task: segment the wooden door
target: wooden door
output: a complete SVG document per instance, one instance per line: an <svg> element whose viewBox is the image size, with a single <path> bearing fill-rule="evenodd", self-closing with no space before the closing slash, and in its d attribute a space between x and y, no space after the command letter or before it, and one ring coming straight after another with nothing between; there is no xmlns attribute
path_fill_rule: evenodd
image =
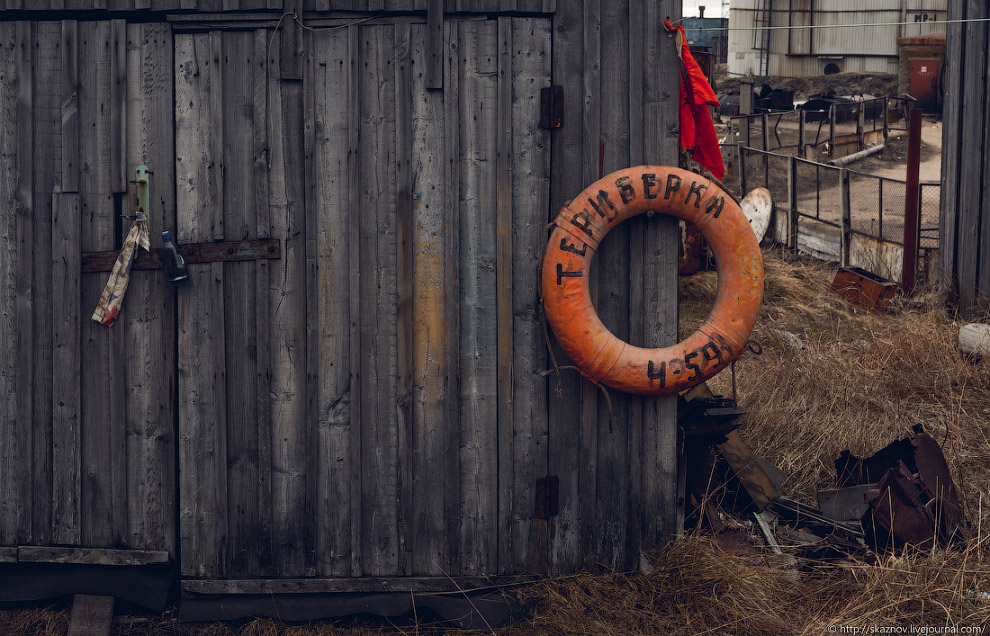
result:
<svg viewBox="0 0 990 636"><path fill-rule="evenodd" d="M549 216L549 134L539 125L540 89L550 85L550 19L479 16L447 21L434 33L421 18L388 20L306 32L303 78L284 78L271 30L181 33L175 37L175 108L178 235L180 242L272 238L282 241L281 260L192 265L193 282L178 298L180 526L183 576L203 578L448 576L543 571L547 556L546 522L533 517L536 481L547 474L546 350L539 315L536 272ZM434 53L444 56L443 76L429 82L426 69Z"/></svg>
<svg viewBox="0 0 990 636"><path fill-rule="evenodd" d="M152 168L150 223L155 232L174 223L172 130L171 27L167 24L127 24L122 20L0 23L0 174L0 245L0 300L0 458L0 561L46 561L135 564L168 560L175 552L174 303L160 271L133 271L120 320L110 329L90 319L110 272L86 268L88 253L119 249L129 182L142 162ZM130 551L108 556L106 548Z"/></svg>

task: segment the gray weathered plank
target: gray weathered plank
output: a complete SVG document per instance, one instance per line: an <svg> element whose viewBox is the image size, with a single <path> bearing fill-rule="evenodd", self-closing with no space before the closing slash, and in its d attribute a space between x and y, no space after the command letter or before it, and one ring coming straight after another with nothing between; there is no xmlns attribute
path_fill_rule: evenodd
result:
<svg viewBox="0 0 990 636"><path fill-rule="evenodd" d="M19 546L17 550L17 560L21 562L127 566L133 566L168 563L171 555L166 551L115 549L89 548L73 548L46 546Z"/></svg>
<svg viewBox="0 0 990 636"><path fill-rule="evenodd" d="M360 97L360 26L354 25L347 28L347 62L352 70L347 75L347 96L346 109L348 120L347 143L347 181L350 193L347 229L349 270L348 277L350 333L349 337L351 419L349 446L353 450L350 465L351 491L350 497L351 555L351 576L360 576L364 574L364 559L363 468L364 458L361 452L363 438L364 368L361 362L365 356L363 348L361 289L362 270L360 168L359 158L361 139L360 131L360 112L350 104L358 104Z"/></svg>
<svg viewBox="0 0 990 636"><path fill-rule="evenodd" d="M429 0L427 8L427 25L426 40L427 44L425 64L426 72L426 89L438 89L443 87L444 67L444 60L445 56L444 49L445 37L444 20L444 0Z"/></svg>
<svg viewBox="0 0 990 636"><path fill-rule="evenodd" d="M976 90L972 87L986 86L987 22L977 22L965 23L965 35L966 57L964 63L962 86L967 87L962 97L961 157L973 158L962 162L960 169L958 220L957 264L960 306L966 312L972 305L978 280L979 262L980 217L982 212L982 183L984 175L982 159L985 135L985 114L987 91ZM985 2L967 0L966 18L979 20L988 17L988 7Z"/></svg>
<svg viewBox="0 0 990 636"><path fill-rule="evenodd" d="M495 203L496 229L495 243L496 303L497 424L498 442L496 446L498 454L498 557L497 566L500 573L511 570L513 547L511 534L514 489L513 458L513 358L512 317L513 313L512 282L512 225L513 217L512 184L512 151L513 35L511 18L499 17L498 21L497 42L498 49L496 121L496 199Z"/></svg>
<svg viewBox="0 0 990 636"><path fill-rule="evenodd" d="M44 544L52 542L52 492L54 476L52 458L53 414L53 333L53 278L50 274L52 263L52 192L60 181L61 163L61 124L62 88L60 44L61 38L61 22L50 21L33 23L35 46L33 55L34 87L33 101L34 157L33 199L35 206L33 251L35 272L33 285L34 305L34 343L31 347L35 353L33 389L35 424L32 428L33 510L33 543ZM80 298L77 288L75 302Z"/></svg>
<svg viewBox="0 0 990 636"><path fill-rule="evenodd" d="M225 544L227 533L226 406L223 315L223 263L190 266L191 286L180 291L178 303L179 470L181 475L179 497L179 517L183 574L198 576L223 576L227 550ZM222 237L222 207L216 199L220 190L217 173L222 170L222 156L218 156L220 131L212 126L211 93L222 93L219 40L207 34L176 35L175 42L175 129L178 241L209 240L216 237L218 226Z"/></svg>
<svg viewBox="0 0 990 636"><path fill-rule="evenodd" d="M33 454L31 447L32 431L35 416L32 386L38 364L34 348L37 329L34 323L35 303L44 299L36 299L33 293L34 273L33 246L36 227L36 205L33 191L34 171L33 167L34 141L31 124L34 114L34 91L32 72L34 65L34 41L31 23L18 21L16 28L15 74L19 79L16 90L16 107L18 126L16 134L16 146L19 166L16 175L16 219L15 246L19 253L15 272L15 314L18 334L15 355L18 390L14 398L17 407L18 421L15 428L26 446L21 460L26 464L31 461ZM22 494L18 502L18 516L19 535L24 539L33 538L30 467L25 465L17 479L23 483L18 486Z"/></svg>
<svg viewBox="0 0 990 636"><path fill-rule="evenodd" d="M360 423L352 417L351 368L350 283L351 253L357 246L349 240L352 210L351 205L353 188L349 183L348 155L349 113L348 104L351 69L347 30L309 36L314 55L308 59L305 85L308 114L305 126L314 133L306 138L312 149L307 151L307 216L312 222L317 276L309 293L316 297L316 313L309 318L315 322L311 328L315 334L318 381L318 442L319 468L315 500L317 574L323 576L348 576L351 570L351 465L353 458L350 445L352 432Z"/></svg>
<svg viewBox="0 0 990 636"><path fill-rule="evenodd" d="M25 240L30 237L32 209L31 191L33 139L23 133L27 128L29 133L32 102L31 75L32 38L29 23L4 23L0 28L3 39L0 62L8 71L0 81L0 140L7 151L0 158L0 195L3 244L5 248L0 258L0 300L3 304L0 310L0 326L6 336L0 342L4 365L0 371L0 388L4 396L0 410L3 426L0 442L6 460L0 468L0 544L13 544L31 537L31 484L29 463L31 455L31 360L24 357L29 354L31 333L22 322L30 306L23 294L31 279L20 280L31 267L29 255L24 253Z"/></svg>
<svg viewBox="0 0 990 636"><path fill-rule="evenodd" d="M443 199L444 147L443 93L427 90L426 63L429 55L428 28L424 25L412 25L412 63L410 128L413 161L411 180L414 222L413 227L413 399L413 499L415 503L413 573L439 575L450 570L450 537L447 532L448 519L456 514L456 484L445 478L446 458L456 445L445 427L444 410L449 398L445 377L447 361L445 354L446 330L446 286L444 278L443 241L445 236Z"/></svg>
<svg viewBox="0 0 990 636"><path fill-rule="evenodd" d="M960 23L946 24L946 54L943 73L944 85L949 89L945 92L943 108L943 158L941 166L941 176L939 230L939 283L943 288L952 289L956 263L959 184L961 114L963 81L962 74L966 50L964 46L964 25ZM958 2L949 4L947 19L954 20L964 19L966 3Z"/></svg>
<svg viewBox="0 0 990 636"><path fill-rule="evenodd" d="M371 575L392 574L398 566L397 453L396 374L397 341L396 324L395 161L395 77L391 68L395 29L390 25L359 27L359 99L348 105L360 115L359 188L359 217L361 343L363 351L361 358L362 400L361 411L362 559L363 573Z"/></svg>
<svg viewBox="0 0 990 636"><path fill-rule="evenodd" d="M268 294L259 295L255 263L225 263L223 278L223 324L226 376L226 419L216 423L226 428L227 516L228 553L226 572L228 576L260 575L263 571L261 537L256 525L260 515L258 484L259 471L258 458L260 437L269 437L269 431L259 429L257 354L259 350L258 312L266 314ZM264 111L255 111L255 77L258 70L254 31L223 33L219 84L211 88L211 98L220 92L222 139L220 160L223 166L223 228L225 237L252 238L257 236L257 210L259 206L255 192L255 117L264 118ZM286 543L297 541L298 537L287 534L279 538ZM211 120L217 118L216 102L211 100ZM287 438L276 449L287 449ZM291 427L304 424L300 422L286 422ZM289 476L287 470L280 475L282 479Z"/></svg>
<svg viewBox="0 0 990 636"><path fill-rule="evenodd" d="M110 166L112 191L119 193L127 192L127 183L129 179L129 171L127 165L127 31L126 20L118 19L111 21L111 92L111 107L114 121L111 131ZM165 127L172 127L166 123L161 123Z"/></svg>
<svg viewBox="0 0 990 636"><path fill-rule="evenodd" d="M77 192L79 188L80 133L79 126L79 83L78 46L78 23L74 20L63 20L61 24L61 40L62 100L61 117L62 149L61 184L64 192Z"/></svg>
<svg viewBox="0 0 990 636"><path fill-rule="evenodd" d="M628 569L635 564L635 555L626 549L629 478L628 446L630 397L620 392L611 392L611 404L598 399L595 499L593 519L585 518L586 548L597 562L612 568ZM627 165L630 155L630 137L629 86L630 82L629 29L629 0L603 3L601 7L601 69L599 94L611 97L601 105L600 134L604 144L603 172L608 174ZM615 228L602 242L595 259L598 269L598 311L604 325L622 340L629 340L630 286L629 276L630 244L630 223ZM603 157L599 147L598 156Z"/></svg>
<svg viewBox="0 0 990 636"><path fill-rule="evenodd" d="M73 599L73 603L67 632L67 636L105 636L109 634L113 617L114 601L114 596L103 596L80 594L76 594Z"/></svg>
<svg viewBox="0 0 990 636"><path fill-rule="evenodd" d="M52 508L53 529L52 538L56 544L79 544L81 539L80 532L80 422L82 362L80 358L81 348L81 297L80 234L82 220L78 194L64 194L57 192L52 195L52 255L51 268L53 297L62 299L60 303L52 304L53 324L53 372L52 383L56 388L53 394L53 416L52 465L59 468L53 472ZM36 492L35 497L45 494Z"/></svg>
<svg viewBox="0 0 990 636"><path fill-rule="evenodd" d="M550 21L542 19L512 18L511 126L512 222L512 374L510 380L513 392L511 453L512 497L511 519L508 527L510 556L502 559L502 571L546 571L548 555L547 521L533 518L535 482L548 474L547 454L548 446L547 378L540 374L547 366L546 347L539 308L538 267L544 248L550 181L550 131L540 129L533 113L538 110L541 88L549 82L551 68Z"/></svg>
<svg viewBox="0 0 990 636"><path fill-rule="evenodd" d="M395 87L395 121L396 211L396 367L397 467L398 526L399 560L396 574L411 574L413 570L413 501L412 497L413 475L413 436L414 424L412 407L413 361L413 225L412 176L411 86L412 80L411 24L405 23L395 25L394 79Z"/></svg>
<svg viewBox="0 0 990 636"><path fill-rule="evenodd" d="M461 418L460 396L460 349L461 307L460 236L461 164L459 156L462 134L459 101L462 41L456 23L448 21L443 24L445 57L443 84L443 150L444 166L442 200L442 252L443 263L445 340L443 346L443 368L447 399L444 408L443 423L436 432L444 440L432 445L442 462L432 479L442 483L444 498L453 497L443 532L447 538L449 546L449 572L461 574L464 570L460 546L462 539L459 517L461 502L461 490L459 454ZM429 564L436 568L442 564Z"/></svg>
<svg viewBox="0 0 990 636"><path fill-rule="evenodd" d="M460 142L458 161L460 168L460 266L462 295L460 310L460 375L461 437L460 441L461 529L461 573L491 572L497 560L497 459L491 449L497 449L497 349L495 216L496 190L495 186L497 79L497 38L495 21L467 21L456 24L459 32Z"/></svg>
<svg viewBox="0 0 990 636"><path fill-rule="evenodd" d="M641 462L641 493L642 509L639 515L642 548L651 550L661 547L680 529L679 517L683 515L678 496L676 397L669 397L643 399L643 428L637 461ZM642 12L644 63L643 124L645 163L657 165L677 165L679 152L678 101L679 75L665 71L677 64L674 40L659 29L653 29L648 25L659 24L664 15L676 20L681 14L681 0L665 0L659 4L645 1ZM670 217L659 215L648 221L644 245L642 318L644 329L644 347L667 347L677 341L677 244L679 240L678 223Z"/></svg>
<svg viewBox="0 0 990 636"><path fill-rule="evenodd" d="M573 571L579 558L581 488L579 481L584 467L579 458L582 380L575 372L550 375L549 410L548 473L559 477L559 513L549 521L550 543L550 566L552 571ZM583 118L585 58L584 54L583 3L563 3L555 16L552 55L553 77L564 88L565 116L576 122L578 117ZM551 186L549 220L555 217L560 208L583 189L586 170L582 149L585 137L597 141L597 132L577 123L557 130L551 136ZM554 342L553 351L558 364L566 364L562 350ZM597 160L593 168L597 177ZM545 245L546 233L541 233Z"/></svg>
<svg viewBox="0 0 990 636"><path fill-rule="evenodd" d="M538 581L540 577L532 575L513 576L458 576L412 577L311 578L297 579L290 578L205 580L182 580L181 587L184 596L189 597L193 595L256 594L264 595L279 594L344 593L394 593L425 592L462 594L466 592L493 588L497 586L519 585Z"/></svg>
<svg viewBox="0 0 990 636"><path fill-rule="evenodd" d="M985 205L976 205L975 209L967 211L971 214L975 213L980 216L979 224L981 236L975 238L975 254L978 261L975 284L974 310L989 306L990 300L990 212L986 212ZM990 176L990 157L986 146L987 142L987 126L990 121L990 113L984 113L983 127L984 143L982 147L982 178L980 182L982 189L980 201L984 203L990 191L988 180ZM985 110L990 103L990 73L986 64L982 64L983 82L985 89L983 106ZM990 28L988 28L983 50L990 52ZM978 49L974 47L968 50L968 54L974 54ZM973 126L981 126L978 122L973 124ZM986 60L986 56L978 59ZM978 317L976 311L972 312Z"/></svg>
<svg viewBox="0 0 990 636"><path fill-rule="evenodd" d="M174 551L175 547L175 463L174 398L176 389L174 297L159 271L133 271L127 295L128 320L124 324L127 352L127 438L128 540L130 547ZM136 166L143 164L151 169L148 215L153 246L158 243L161 230L175 230L175 187L173 77L171 27L166 24L135 24L127 26L125 61L126 130L123 162L129 182L136 174Z"/></svg>

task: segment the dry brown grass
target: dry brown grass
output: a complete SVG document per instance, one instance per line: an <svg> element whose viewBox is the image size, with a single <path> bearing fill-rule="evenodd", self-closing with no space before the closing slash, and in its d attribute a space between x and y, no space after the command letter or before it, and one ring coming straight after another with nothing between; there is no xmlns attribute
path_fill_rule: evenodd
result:
<svg viewBox="0 0 990 636"><path fill-rule="evenodd" d="M974 364L960 358L956 346L958 324L936 311L895 310L877 315L857 309L828 290L835 270L825 265L790 261L775 253L767 253L766 303L753 338L764 345L763 356L746 355L736 366L740 404L747 409L743 434L756 451L788 472L785 493L813 504L815 489L835 486L833 460L844 447L864 456L907 434L913 424L922 424L943 447L975 531L972 541L934 554L898 554L876 562L812 563L785 567L767 555L739 556L725 552L707 536L689 536L659 555L651 574L639 576L589 574L547 581L519 592L535 604L529 619L499 632L507 636L684 634L813 635L829 633L829 627L990 626L990 555L983 493L990 491L990 361ZM380 634L436 634L444 630L424 625L345 627L339 624L285 625L266 619L237 624L182 625L170 617L145 624L117 624L114 633L123 635L246 636L370 636ZM68 615L63 611L24 610L0 613L0 634L64 634ZM682 330L693 330L707 315L716 282L712 273L682 279ZM710 382L715 392L732 393L728 371Z"/></svg>

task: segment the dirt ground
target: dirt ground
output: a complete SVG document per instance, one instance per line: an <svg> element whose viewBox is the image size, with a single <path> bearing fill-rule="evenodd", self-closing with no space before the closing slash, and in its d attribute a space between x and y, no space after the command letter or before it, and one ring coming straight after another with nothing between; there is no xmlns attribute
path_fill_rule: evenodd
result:
<svg viewBox="0 0 990 636"><path fill-rule="evenodd" d="M897 95L897 76L888 74L848 73L800 78L770 76L753 78L756 92L765 84L774 88L794 91L795 101L805 101L813 95L831 93L839 95L856 95L865 94L880 97ZM728 75L726 65L718 65L715 72L716 92L720 95L738 92L742 78Z"/></svg>

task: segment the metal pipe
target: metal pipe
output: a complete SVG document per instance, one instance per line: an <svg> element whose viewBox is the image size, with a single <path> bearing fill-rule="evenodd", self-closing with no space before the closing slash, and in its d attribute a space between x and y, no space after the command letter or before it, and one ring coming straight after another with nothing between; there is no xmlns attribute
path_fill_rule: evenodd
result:
<svg viewBox="0 0 990 636"><path fill-rule="evenodd" d="M907 171L905 189L905 209L903 261L902 268L902 287L905 294L911 294L914 290L916 277L919 235L919 174L921 130L921 109L912 107L909 111L909 131L907 165Z"/></svg>

